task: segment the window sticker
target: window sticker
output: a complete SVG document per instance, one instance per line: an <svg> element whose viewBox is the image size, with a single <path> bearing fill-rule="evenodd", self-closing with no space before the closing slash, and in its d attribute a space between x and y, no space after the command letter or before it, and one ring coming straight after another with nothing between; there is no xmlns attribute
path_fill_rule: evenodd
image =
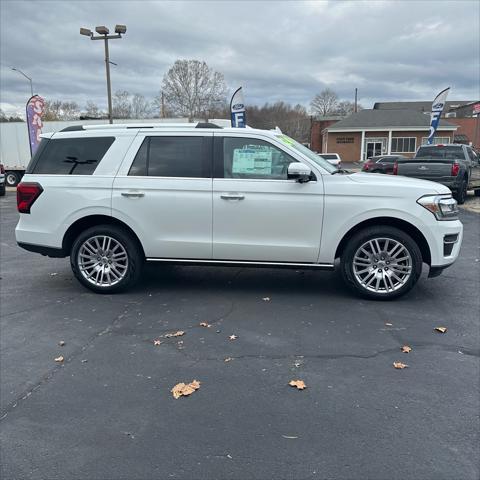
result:
<svg viewBox="0 0 480 480"><path fill-rule="evenodd" d="M242 149L234 149L233 154L232 169L232 173L237 174L272 175L272 150L262 149L244 148Z"/></svg>

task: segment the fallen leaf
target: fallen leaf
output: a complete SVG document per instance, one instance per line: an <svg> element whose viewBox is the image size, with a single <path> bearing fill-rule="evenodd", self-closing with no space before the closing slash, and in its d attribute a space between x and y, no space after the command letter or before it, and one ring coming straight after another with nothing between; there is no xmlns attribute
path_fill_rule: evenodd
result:
<svg viewBox="0 0 480 480"><path fill-rule="evenodd" d="M58 342L58 345L61 346L65 346L65 341L62 340Z"/></svg>
<svg viewBox="0 0 480 480"><path fill-rule="evenodd" d="M191 383L187 384L183 383L184 382L176 384L171 390L171 394L172 393L174 398L177 399L181 397L182 396L186 396L190 395L196 390L200 388L200 382L194 379Z"/></svg>
<svg viewBox="0 0 480 480"><path fill-rule="evenodd" d="M404 364L401 362L394 362L393 364L394 368L399 369L409 368L408 367L408 365Z"/></svg>
<svg viewBox="0 0 480 480"><path fill-rule="evenodd" d="M55 362L60 363L64 362L64 357L62 356L58 356L60 357L56 357L54 360Z"/></svg>
<svg viewBox="0 0 480 480"><path fill-rule="evenodd" d="M447 328L445 327L435 327L435 329L434 330L441 333L445 333L447 332Z"/></svg>
<svg viewBox="0 0 480 480"><path fill-rule="evenodd" d="M232 361L233 359L232 357L228 357L224 359L225 364L226 363Z"/></svg>
<svg viewBox="0 0 480 480"><path fill-rule="evenodd" d="M300 390L302 390L306 388L304 381L300 380L291 380L289 383L290 386L295 387Z"/></svg>
<svg viewBox="0 0 480 480"><path fill-rule="evenodd" d="M266 302L270 301L271 300L270 297L263 297L262 300Z"/></svg>
<svg viewBox="0 0 480 480"><path fill-rule="evenodd" d="M165 334L164 337L167 338L182 336L186 333L185 332L180 330L175 332Z"/></svg>
<svg viewBox="0 0 480 480"><path fill-rule="evenodd" d="M162 342L158 339L155 339L154 341L154 345L157 346L161 345Z"/></svg>
<svg viewBox="0 0 480 480"><path fill-rule="evenodd" d="M237 339L239 337L233 334L229 336L229 340L232 341Z"/></svg>
<svg viewBox="0 0 480 480"><path fill-rule="evenodd" d="M386 326L393 326L393 324L391 323L385 323Z"/></svg>
<svg viewBox="0 0 480 480"><path fill-rule="evenodd" d="M407 345L404 345L401 347L401 351L404 353L409 353L412 349L411 347Z"/></svg>
<svg viewBox="0 0 480 480"><path fill-rule="evenodd" d="M211 328L211 325L206 322L201 322L199 325L206 328Z"/></svg>

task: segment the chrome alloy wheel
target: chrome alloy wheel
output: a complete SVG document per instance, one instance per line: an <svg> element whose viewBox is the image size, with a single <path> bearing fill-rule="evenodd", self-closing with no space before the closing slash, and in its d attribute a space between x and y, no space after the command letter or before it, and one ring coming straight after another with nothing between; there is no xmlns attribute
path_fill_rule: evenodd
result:
<svg viewBox="0 0 480 480"><path fill-rule="evenodd" d="M397 290L404 286L409 279L412 273L412 258L406 247L398 241L390 238L374 238L361 245L357 250L353 258L353 272L356 279L362 287L369 291L381 294L386 294Z"/></svg>
<svg viewBox="0 0 480 480"><path fill-rule="evenodd" d="M78 267L83 277L89 282L98 287L108 287L118 284L125 276L128 270L128 256L126 251L122 244L112 237L104 235L97 235L89 238L83 242L79 249L77 259Z"/></svg>

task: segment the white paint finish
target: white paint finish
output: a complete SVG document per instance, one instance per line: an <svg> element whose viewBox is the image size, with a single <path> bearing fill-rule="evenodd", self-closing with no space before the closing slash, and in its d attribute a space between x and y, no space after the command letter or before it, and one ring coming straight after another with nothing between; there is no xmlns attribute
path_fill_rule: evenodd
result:
<svg viewBox="0 0 480 480"><path fill-rule="evenodd" d="M119 176L115 179L112 195L112 215L130 226L140 239L147 257L212 258L212 179L186 178L149 177ZM143 193L144 197L136 198L122 196L122 193L137 192Z"/></svg>
<svg viewBox="0 0 480 480"><path fill-rule="evenodd" d="M22 182L38 182L44 190L32 206L30 214L21 214L16 230L16 240L21 242L58 248L62 246L63 237L69 226L79 219L89 215L97 214L111 216L111 188L114 177L86 175L35 175L24 175Z"/></svg>
<svg viewBox="0 0 480 480"><path fill-rule="evenodd" d="M318 261L322 263L329 263L333 262L338 245L345 234L359 223L374 218L384 217L395 218L406 221L419 229L426 239L430 247L432 259L432 265L439 266L451 263L458 256L459 244L455 246L451 257L443 258L443 235L457 233L462 236L463 227L460 221L437 221L432 213L416 203L417 199L424 195L431 194L446 194L450 193L449 189L440 184L411 178L397 177L379 174L370 174L358 173L350 176L343 176L337 175L324 178L325 194L325 213L321 249Z"/></svg>
<svg viewBox="0 0 480 480"><path fill-rule="evenodd" d="M289 262L298 262L303 263L316 262L320 244L323 210L323 179L319 175L319 181L301 184L292 180L213 179L213 259L220 259ZM225 200L220 196L233 193L244 195L244 200Z"/></svg>
<svg viewBox="0 0 480 480"><path fill-rule="evenodd" d="M422 195L450 193L448 189L440 184L415 179L373 174L330 175L312 161L277 140L275 132L232 129L197 131L162 128L155 131L120 129L103 130L102 134L119 136L114 147L102 161L103 167L90 176L26 175L24 181L40 182L44 190L33 206L30 214L21 214L16 231L17 241L26 243L60 248L66 230L76 220L93 214L112 215L130 226L140 239L147 257L169 259L226 260L228 264L238 261L261 263L333 264L336 249L343 236L354 226L365 220L385 216L404 220L419 228L429 244L434 266L448 265L458 257L462 236L462 224L458 221L437 221L431 213L415 202ZM247 136L266 140L312 168L318 180L303 184L285 180L209 179L151 177L128 177L127 173L144 135L210 135ZM459 233L459 239L449 257L443 257L443 236ZM91 130L87 132L72 132L61 135L70 137L93 135ZM140 197L124 197L122 193L142 193ZM221 199L224 194L244 199Z"/></svg>
<svg viewBox="0 0 480 480"><path fill-rule="evenodd" d="M389 130L388 133L388 139L387 154L390 155L391 153L392 135L392 130Z"/></svg>

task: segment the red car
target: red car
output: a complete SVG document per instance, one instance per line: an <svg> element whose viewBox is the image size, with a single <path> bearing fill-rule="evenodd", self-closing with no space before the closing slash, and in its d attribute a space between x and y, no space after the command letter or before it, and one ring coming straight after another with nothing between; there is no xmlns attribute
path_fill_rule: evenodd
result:
<svg viewBox="0 0 480 480"><path fill-rule="evenodd" d="M407 157L400 155L384 155L382 156L378 156L372 157L368 159L364 163L362 167L362 172L374 173L393 174L394 165L396 161L402 159L406 159Z"/></svg>

